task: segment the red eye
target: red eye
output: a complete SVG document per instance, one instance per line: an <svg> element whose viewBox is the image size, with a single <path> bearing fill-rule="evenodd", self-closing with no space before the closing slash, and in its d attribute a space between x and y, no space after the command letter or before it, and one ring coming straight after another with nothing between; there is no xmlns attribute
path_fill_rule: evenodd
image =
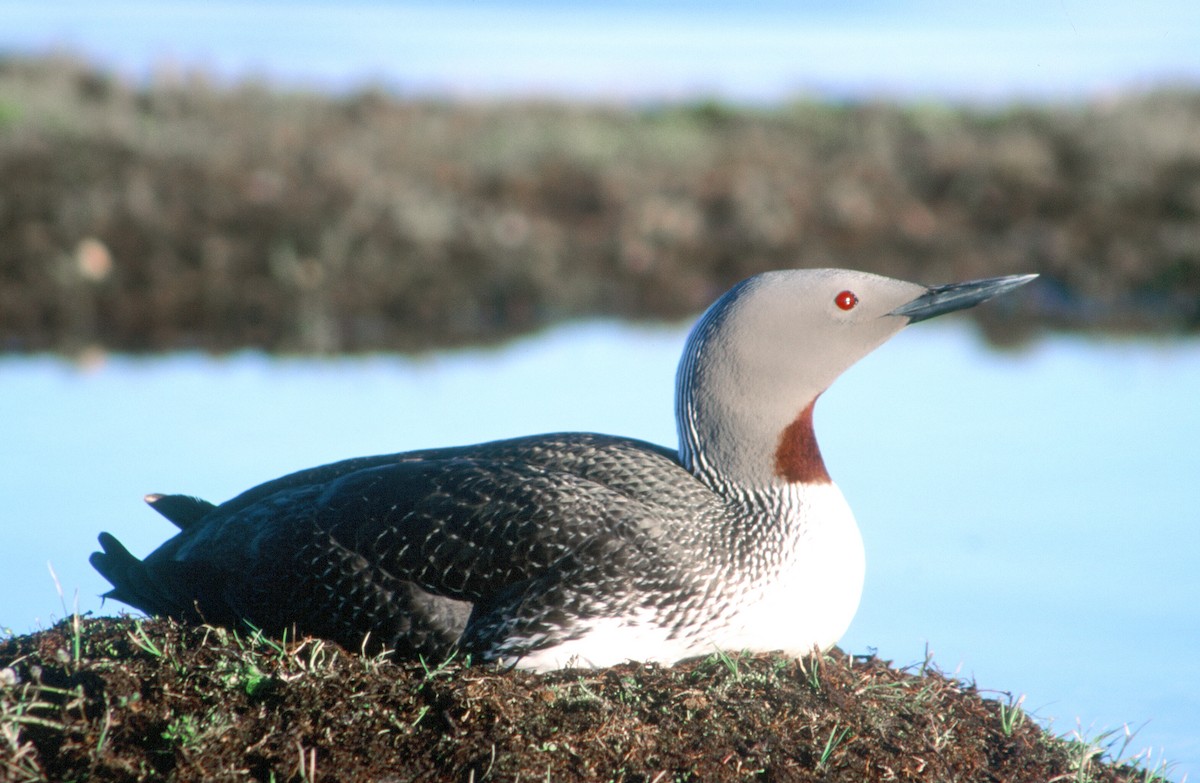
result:
<svg viewBox="0 0 1200 783"><path fill-rule="evenodd" d="M849 311L855 307L859 301L857 296L852 291L844 290L835 297L835 304L841 309L845 311Z"/></svg>

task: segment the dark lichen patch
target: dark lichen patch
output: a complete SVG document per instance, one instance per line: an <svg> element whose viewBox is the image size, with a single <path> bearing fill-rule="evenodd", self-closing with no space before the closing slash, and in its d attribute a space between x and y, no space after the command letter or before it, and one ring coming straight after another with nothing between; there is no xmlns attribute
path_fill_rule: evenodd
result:
<svg viewBox="0 0 1200 783"><path fill-rule="evenodd" d="M718 654L671 667L629 664L602 670L568 670L542 675L470 665L468 661L419 662L364 657L318 640L271 640L257 634L147 620L99 618L0 641L0 780L514 781L519 780L673 781L1048 780L1130 781L1152 779L1153 771L1103 758L1102 748L1058 738L1019 711L1020 706L982 697L973 686L929 668L898 669L877 658L852 658L838 651L819 658Z"/></svg>

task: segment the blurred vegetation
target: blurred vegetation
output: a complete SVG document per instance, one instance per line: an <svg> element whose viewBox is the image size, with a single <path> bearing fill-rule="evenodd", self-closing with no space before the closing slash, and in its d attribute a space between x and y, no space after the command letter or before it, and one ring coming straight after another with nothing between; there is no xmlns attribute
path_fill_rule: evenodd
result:
<svg viewBox="0 0 1200 783"><path fill-rule="evenodd" d="M1026 271L1043 273L1042 284L976 312L993 339L1020 340L1041 327L1178 334L1200 331L1200 89L1165 90L1072 105L1016 105L996 108L798 101L764 110L717 103L629 107L532 102L465 103L406 99L373 87L338 95L287 92L254 81L218 86L202 74L174 73L133 84L68 57L32 59L0 57L0 351L106 349L124 351L265 349L300 352L407 350L497 340L566 319L593 316L680 318L697 312L737 279L769 268L828 265L853 267L930 283Z"/></svg>

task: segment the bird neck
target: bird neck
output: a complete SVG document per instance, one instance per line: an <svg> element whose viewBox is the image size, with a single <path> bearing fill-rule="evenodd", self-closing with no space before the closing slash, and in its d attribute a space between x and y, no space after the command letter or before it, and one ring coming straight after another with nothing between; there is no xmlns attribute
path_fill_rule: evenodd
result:
<svg viewBox="0 0 1200 783"><path fill-rule="evenodd" d="M708 486L726 495L748 493L771 496L785 494L796 485L818 485L831 483L813 428L815 397L799 410L790 421L741 409L735 402L732 406L688 386L680 401L677 413L680 458L683 465Z"/></svg>
<svg viewBox="0 0 1200 783"><path fill-rule="evenodd" d="M720 312L703 317L688 339L677 377L676 414L681 464L707 485L726 496L747 493L775 495L793 485L831 484L813 429L813 408L822 389L806 383L802 373L777 373L748 372L735 352L715 332L720 326ZM755 388L749 388L741 379L755 377Z"/></svg>

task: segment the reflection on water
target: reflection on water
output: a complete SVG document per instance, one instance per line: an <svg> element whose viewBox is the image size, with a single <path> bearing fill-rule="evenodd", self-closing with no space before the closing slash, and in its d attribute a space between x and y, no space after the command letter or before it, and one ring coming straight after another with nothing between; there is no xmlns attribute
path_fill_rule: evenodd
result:
<svg viewBox="0 0 1200 783"><path fill-rule="evenodd" d="M842 647L858 654L872 648L901 664L921 660L927 643L937 663L987 688L1027 693L1026 705L1065 733L1078 718L1095 732L1150 720L1131 746L1162 748L1186 770L1200 773L1200 743L1192 736L1200 709L1200 613L1194 598L1200 594L1200 532L1193 503L1200 437L1200 343L1095 343L1076 338L1051 338L1017 354L985 351L964 329L924 324L907 331L848 372L819 402L816 423L828 465L857 513L869 555L864 603ZM0 390L6 413L0 424L0 498L4 498L4 567L0 572L0 625L24 633L64 613L46 565L50 560L67 595L83 610L102 611L97 596L106 585L85 563L99 529L111 530L137 554L145 554L174 530L138 500L145 492L191 492L217 502L283 472L345 457L564 429L597 430L674 444L673 372L685 332L595 324L563 329L500 351L466 351L424 359L277 360L250 354L223 360L187 355L148 360L113 358L84 370L50 358L0 359Z"/></svg>

